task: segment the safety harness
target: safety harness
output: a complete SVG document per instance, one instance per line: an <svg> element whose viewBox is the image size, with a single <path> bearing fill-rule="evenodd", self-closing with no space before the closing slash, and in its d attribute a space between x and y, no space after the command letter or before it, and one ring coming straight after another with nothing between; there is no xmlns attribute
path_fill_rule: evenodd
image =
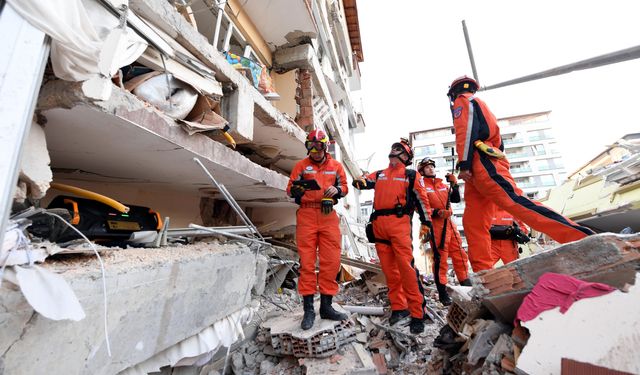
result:
<svg viewBox="0 0 640 375"><path fill-rule="evenodd" d="M416 170L406 169L405 172L405 178L408 179L408 185L406 195L406 202L404 206L399 203L394 208L380 209L373 211L365 228L367 238L370 243L381 243L390 245L392 243L388 240L380 239L375 238L373 230L373 221L380 216L388 216L395 215L400 218L405 215L412 216L415 207L415 203L411 196L411 190L414 185L416 176ZM379 176L382 171L376 171L376 181L378 180Z"/></svg>

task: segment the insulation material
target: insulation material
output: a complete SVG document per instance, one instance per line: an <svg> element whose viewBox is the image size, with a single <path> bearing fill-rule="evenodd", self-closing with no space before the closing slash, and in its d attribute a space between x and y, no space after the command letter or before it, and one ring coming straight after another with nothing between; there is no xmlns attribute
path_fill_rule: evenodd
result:
<svg viewBox="0 0 640 375"><path fill-rule="evenodd" d="M159 372L160 368L168 365L173 367L194 365L199 366L203 365L210 360L217 350L221 347L228 347L238 340L244 338L244 332L242 326L251 320L258 306L250 306L235 312L224 318L219 320L199 333L182 341L171 347L162 351L145 361L121 372L120 375L141 375L153 372Z"/></svg>
<svg viewBox="0 0 640 375"><path fill-rule="evenodd" d="M162 74L156 75L137 85L133 90L133 94L145 101L151 104L172 118L183 119L191 112L198 98L198 92L187 84L174 78L172 74Z"/></svg>
<svg viewBox="0 0 640 375"><path fill-rule="evenodd" d="M584 299L577 301L563 314L556 308L542 312L535 319L520 323L529 330L531 335L516 363L518 369L530 374L561 374L561 359L566 358L607 368L636 374L640 373L640 287L637 283L626 293L617 291L598 297Z"/></svg>
<svg viewBox="0 0 640 375"><path fill-rule="evenodd" d="M56 320L69 320L78 321L85 318L85 313L77 297L67 282L59 275L39 266L24 267L16 266L6 269L6 279L19 287L25 298L35 311L49 319Z"/></svg>
<svg viewBox="0 0 640 375"><path fill-rule="evenodd" d="M126 27L126 33L118 33L121 38L115 42L112 36L110 43L104 44L108 37L119 26L119 19L115 17L101 4L95 0L50 0L46 1L34 0L9 0L8 3L23 17L31 24L45 33L52 38L51 51L51 59L54 72L57 77L70 81L83 81L100 78L100 57L114 59L114 61L103 61L102 65L107 67L128 65L137 59L147 47L147 43L132 30ZM103 51L106 47L115 48L115 51Z"/></svg>

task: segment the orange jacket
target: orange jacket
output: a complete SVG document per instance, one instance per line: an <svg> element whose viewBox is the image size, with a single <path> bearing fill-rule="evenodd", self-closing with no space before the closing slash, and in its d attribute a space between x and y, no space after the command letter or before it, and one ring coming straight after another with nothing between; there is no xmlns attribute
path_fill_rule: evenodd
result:
<svg viewBox="0 0 640 375"><path fill-rule="evenodd" d="M345 196L348 192L348 188L346 176L342 164L330 156L327 152L326 157L322 163L316 163L308 157L298 162L294 167L291 173L287 188L287 194L291 197L291 188L294 180L316 180L321 189L319 190L307 190L298 203L319 203L324 195L324 191L331 186L335 186L338 190L338 194L333 198L338 199Z"/></svg>
<svg viewBox="0 0 640 375"><path fill-rule="evenodd" d="M422 177L431 208L430 215L434 215L437 211L446 209L447 203L447 196L450 192L451 196L450 201L454 203L460 203L460 198L458 185L454 185L450 191L449 187L442 179L433 177Z"/></svg>
<svg viewBox="0 0 640 375"><path fill-rule="evenodd" d="M412 213L414 208L417 210L422 224L430 223L429 214L431 213L429 202L421 176L415 171L408 169L402 164L398 164L379 171L373 172L366 177L367 185L365 189L375 188L374 201L373 206L374 210L392 209L399 203L403 206L409 208L408 212ZM412 173L416 174L413 182L413 186L409 186L409 180L408 176ZM407 194L409 194L409 205L407 205Z"/></svg>
<svg viewBox="0 0 640 375"><path fill-rule="evenodd" d="M470 170L471 168L474 150L474 142L479 139L486 144L504 151L504 147L501 138L497 120L483 101L469 93L463 93L457 97L452 108L452 112L455 132L456 136L456 149L458 156L458 165L461 170Z"/></svg>

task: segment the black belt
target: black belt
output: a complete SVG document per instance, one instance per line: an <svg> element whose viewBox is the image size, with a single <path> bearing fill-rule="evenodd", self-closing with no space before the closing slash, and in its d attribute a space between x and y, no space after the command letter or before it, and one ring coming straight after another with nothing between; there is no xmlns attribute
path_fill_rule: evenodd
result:
<svg viewBox="0 0 640 375"><path fill-rule="evenodd" d="M409 215L409 212L403 207L400 209L393 208L391 209L380 209L373 211L370 217L370 221L374 221L377 217L382 216L389 216L394 215L400 217L404 216L405 215Z"/></svg>

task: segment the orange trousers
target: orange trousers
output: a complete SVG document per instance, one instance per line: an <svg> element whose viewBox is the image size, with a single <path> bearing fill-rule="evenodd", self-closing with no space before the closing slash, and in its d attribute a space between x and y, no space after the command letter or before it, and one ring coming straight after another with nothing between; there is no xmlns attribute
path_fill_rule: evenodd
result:
<svg viewBox="0 0 640 375"><path fill-rule="evenodd" d="M319 288L320 294L336 295L339 289L336 280L337 275L340 269L341 241L341 235L339 227L339 218L335 211L327 215L322 214L320 208L299 208L297 212L296 233L296 239L300 261L298 288L299 294L303 296L314 295ZM316 276L316 259L319 263L319 272Z"/></svg>
<svg viewBox="0 0 640 375"><path fill-rule="evenodd" d="M539 203L529 200L516 185L509 171L509 163L506 158L500 159L490 157L474 149L475 154L473 160L471 181L465 183L464 197L466 206L463 217L463 224L468 244L468 253L472 268L474 272L493 268L494 263L491 254L491 240L489 231L495 207L498 206L536 230L546 234L559 243L564 243L578 240L595 233L588 228L581 226Z"/></svg>
<svg viewBox="0 0 640 375"><path fill-rule="evenodd" d="M518 259L519 255L517 243L513 240L503 240L491 239L491 254L494 265L500 260L502 260L503 264L507 264Z"/></svg>
<svg viewBox="0 0 640 375"><path fill-rule="evenodd" d="M413 255L410 217L406 214L400 218L394 215L377 217L373 222L374 235L377 240L387 240L390 244L375 242L376 249L382 270L385 276L389 290L388 294L392 310L404 310L408 308L412 317L424 319L426 303L422 286L419 275L419 271L415 268Z"/></svg>
<svg viewBox="0 0 640 375"><path fill-rule="evenodd" d="M434 258L433 269L434 277L438 276L441 284L447 284L447 277L448 265L447 258L451 257L454 270L459 283L468 278L468 255L462 247L462 241L459 233L454 223L449 219L446 220L447 227L445 233L444 246L441 245L443 228L444 228L445 219L441 218L432 218L433 233L436 244L438 247L438 252L434 251Z"/></svg>

